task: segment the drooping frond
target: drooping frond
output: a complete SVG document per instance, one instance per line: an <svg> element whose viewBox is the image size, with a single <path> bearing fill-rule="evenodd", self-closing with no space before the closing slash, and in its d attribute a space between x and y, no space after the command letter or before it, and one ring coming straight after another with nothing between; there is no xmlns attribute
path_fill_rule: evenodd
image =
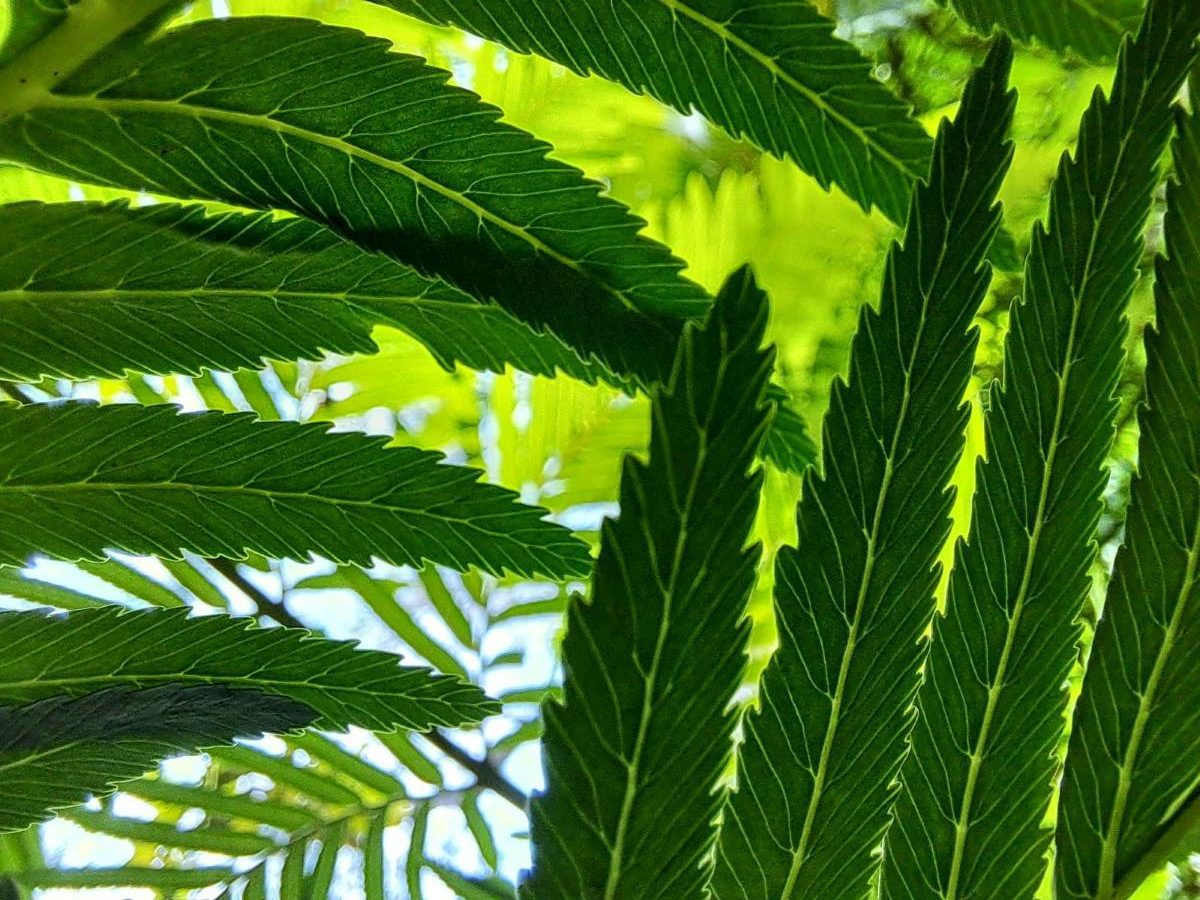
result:
<svg viewBox="0 0 1200 900"><path fill-rule="evenodd" d="M791 158L826 188L835 184L865 208L877 206L894 221L903 221L913 183L927 171L931 142L902 102L871 77L870 65L852 45L834 36L834 25L804 0L747 0L733 5L725 0L629 0L618 4L593 0L520 0L499 4L483 0L375 0L385 5L438 24L452 24L522 52L536 53L581 73L596 73L640 93L644 91L686 114L695 109L733 135L745 136L770 153Z"/></svg>
<svg viewBox="0 0 1200 900"><path fill-rule="evenodd" d="M441 281L428 279L387 257L366 252L308 220L232 213L207 216L202 207L15 203L0 208L0 377L34 382L44 375L75 379L120 376L126 371L197 374L203 367L228 370L259 367L263 359L316 359L324 352L370 352L376 349L369 334L376 324L400 328L425 344L441 365L501 371L509 364L530 373L553 376L559 371L592 383L602 372L549 333L539 334L495 305L483 304Z"/></svg>
<svg viewBox="0 0 1200 900"><path fill-rule="evenodd" d="M416 57L389 52L388 42L306 20L277 17L206 21L162 33L148 41L122 40L87 61L51 88L30 84L0 101L0 157L80 180L256 208L287 210L323 223L367 249L379 251L501 307L536 330L549 329L582 354L652 385L667 375L684 318L703 315L710 302L702 290L679 275L682 265L662 246L639 235L643 223L574 168L546 158L547 145L499 120L500 110L445 82L449 76ZM56 30L38 48L46 55L55 49Z"/></svg>
<svg viewBox="0 0 1200 900"><path fill-rule="evenodd" d="M979 465L969 538L958 547L945 616L936 619L911 752L902 771L903 788L885 850L883 895L886 899L1005 900L1032 896L1043 875L1049 834L1041 827L1051 795L1057 743L1062 736L1066 678L1076 657L1080 615L1086 595L1105 478L1102 466L1114 434L1114 392L1122 364L1126 306L1134 285L1157 168L1171 129L1169 106L1190 66L1200 22L1200 5L1192 0L1152 0L1136 40L1124 44L1111 97L1098 92L1084 118L1076 155L1062 159L1051 195L1048 227L1036 226L1025 278L1025 297L1012 308L1002 385L992 391L987 423L986 463Z"/></svg>
<svg viewBox="0 0 1200 900"><path fill-rule="evenodd" d="M306 726L314 717L312 710L296 700L243 687L167 683L145 690L110 688L77 698L60 696L17 707L0 708L0 833L19 830L50 816L56 810L83 802L88 795L109 792L117 782L138 777L164 756L231 741L235 737L289 731Z"/></svg>
<svg viewBox="0 0 1200 900"><path fill-rule="evenodd" d="M1052 0L938 0L944 5L948 2L968 23L986 34L998 26L1017 39L1028 42L1035 40L1053 49L1061 51L1071 50L1095 62L1114 59L1123 36L1136 29L1145 5L1143 0Z"/></svg>
<svg viewBox="0 0 1200 900"><path fill-rule="evenodd" d="M590 601L578 597L570 604L563 650L564 700L544 705L547 790L530 805L535 868L521 895L532 900L632 897L667 900L700 896L707 874L702 866L711 849L719 797L714 790L730 755L734 718L729 706L744 666L746 606L754 580L758 550L745 548L756 510L761 475L748 473L770 412L764 395L774 353L761 349L767 314L765 298L746 269L728 280L705 327L688 326L668 386L654 397L649 461L627 458L621 483L619 520L605 522Z"/></svg>
<svg viewBox="0 0 1200 900"><path fill-rule="evenodd" d="M21 565L35 551L63 559L99 559L107 549L177 558L183 549L207 556L243 558L248 550L268 556L304 559L315 553L337 561L369 565L373 557L418 567L428 560L463 570L474 565L491 572L542 573L556 578L589 571L587 547L562 527L543 520L544 510L519 504L511 491L478 483L479 471L444 464L441 454L409 447L385 448L386 439L351 433L330 435L324 426L255 421L251 414L179 414L176 407L74 405L0 406L0 565Z"/></svg>
<svg viewBox="0 0 1200 900"><path fill-rule="evenodd" d="M1156 294L1157 325L1147 332L1146 406L1140 416L1141 442L1123 548L1118 555L1103 612L1091 649L1084 685L1075 713L1058 815L1056 864L1058 897L1115 900L1128 897L1146 875L1163 863L1184 831L1194 826L1200 791L1200 709L1194 699L1200 676L1200 588L1197 584L1200 556L1200 117L1179 112L1174 157L1178 181L1169 186L1165 227L1167 257L1158 259ZM1192 98L1200 98L1200 79L1194 80Z"/></svg>
<svg viewBox="0 0 1200 900"><path fill-rule="evenodd" d="M978 337L971 324L991 280L986 255L1001 218L996 195L1013 155L1007 136L1016 98L1007 88L1012 48L1002 39L970 83L957 120L941 124L930 177L914 194L905 240L890 251L880 309L863 308L852 347L848 380L835 382L822 443L823 471L807 476L798 513L798 545L781 550L776 567L775 609L781 641L761 681L760 711L747 714L736 789L725 806L713 890L718 900L832 900L865 896L875 867L872 857L886 826L895 778L912 718L908 711L923 653L921 637L933 613L938 555L949 533L950 477L962 452L968 408L963 403Z"/></svg>

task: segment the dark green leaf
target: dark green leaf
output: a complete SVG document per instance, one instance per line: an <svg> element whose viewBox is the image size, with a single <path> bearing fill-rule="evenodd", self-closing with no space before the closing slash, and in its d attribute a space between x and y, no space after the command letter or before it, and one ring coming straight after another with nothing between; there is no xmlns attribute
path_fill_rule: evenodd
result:
<svg viewBox="0 0 1200 900"><path fill-rule="evenodd" d="M163 757L270 731L288 731L308 724L316 715L307 706L291 699L248 688L233 688L219 684L202 685L167 683L142 691L120 686L73 698L53 697L22 706L0 709L0 831L15 831L48 817L52 811L83 802L88 795L109 792L116 783L140 776Z"/></svg>
<svg viewBox="0 0 1200 900"><path fill-rule="evenodd" d="M939 555L949 534L952 493L946 490L963 449L969 408L963 403L979 334L972 323L992 278L986 255L1001 218L996 196L1013 155L1007 137L1016 97L1007 87L1012 54L1008 41L1000 41L968 86L959 116L939 131L930 180L916 189L903 244L891 247L880 308L864 307L851 350L848 380L835 382L824 428L822 474L808 473L798 511L798 545L781 550L776 567L775 607L781 642L761 680L761 712L747 715L736 788L725 809L713 890L719 899L862 898L867 892L910 725L909 710L924 649L920 639L934 613Z"/></svg>
<svg viewBox="0 0 1200 900"><path fill-rule="evenodd" d="M1194 697L1200 681L1200 588L1197 583L1200 554L1200 118L1178 113L1175 168L1179 181L1169 186L1165 227L1167 256L1158 260L1156 293L1157 327L1147 332L1146 406L1140 414L1139 472L1132 485L1124 548L1119 552L1104 609L1092 646L1082 693L1076 707L1058 817L1056 865L1058 897L1117 900L1128 896L1150 869L1161 866L1171 849L1160 844L1177 827L1200 783L1200 708Z"/></svg>
<svg viewBox="0 0 1200 900"><path fill-rule="evenodd" d="M1036 40L1051 48L1062 51L1070 49L1091 60L1106 61L1115 58L1122 36L1136 29L1145 5L1144 0L938 0L944 5L948 2L970 24L987 35L998 26L1016 38L1026 42Z"/></svg>
<svg viewBox="0 0 1200 900"><path fill-rule="evenodd" d="M186 610L156 610L129 612L107 607L54 616L28 612L0 613L0 646L9 648L0 660L0 703L26 703L63 694L79 697L109 687L146 688L164 684L243 687L290 698L317 712L316 727L341 730L352 725L385 730L400 726L421 731L437 725L454 726L477 721L497 707L472 685L419 668L401 667L396 656L378 651L356 650L351 644L319 638L295 629L258 628L246 620L219 616L189 617Z"/></svg>
<svg viewBox="0 0 1200 900"><path fill-rule="evenodd" d="M534 374L553 375L559 371L592 382L600 372L551 334L537 334L499 308L482 304L444 283L428 279L384 256L368 253L308 220L230 213L208 216L202 208L162 205L133 209L123 205L18 203L0 207L0 323L3 327L0 377L34 382L44 375L75 379L120 376L126 371L198 374L203 367L228 370L259 367L263 360L317 359L325 352L375 352L370 335L375 324L401 328L426 345L441 365L501 371L509 364Z"/></svg>
<svg viewBox="0 0 1200 900"><path fill-rule="evenodd" d="M548 328L579 351L650 385L665 376L684 318L702 314L710 302L701 289L679 276L681 265L660 245L638 235L642 222L570 166L546 159L547 144L498 121L500 112L468 92L446 85L448 75L411 56L390 53L387 42L307 20L280 18L239 18L203 22L162 33L146 44L124 41L108 48L51 89L27 85L6 104L0 96L0 156L81 180L260 208L286 209L324 223L362 245L444 278L471 295L492 300L538 331Z"/></svg>
<svg viewBox="0 0 1200 900"><path fill-rule="evenodd" d="M913 739L885 855L883 897L1008 900L1032 896L1045 871L1043 856L1050 837L1042 826L1051 794L1067 696L1064 688L1076 651L1106 476L1102 466L1112 444L1117 386L1126 334L1125 309L1135 283L1157 166L1171 130L1169 106L1190 66L1200 20L1200 5L1192 0L1153 0L1137 40L1124 46L1110 99L1098 91L1084 119L1075 158L1064 157L1052 190L1048 228L1036 226L1025 278L1026 296L1012 308L1002 385L991 390L986 426L986 461L979 466L969 537L958 547L945 616L936 619Z"/></svg>
<svg viewBox="0 0 1200 900"><path fill-rule="evenodd" d="M177 558L183 549L207 556L244 557L247 550L272 556L302 559L315 552L338 561L369 565L374 556L393 563L421 565L426 559L461 569L475 564L493 572L544 573L553 577L585 572L590 564L586 547L559 526L541 520L545 511L517 504L515 493L477 482L479 471L442 464L442 455L409 447L383 448L386 439L354 434L328 434L325 427L282 422L260 423L249 414L179 414L175 407L67 405L0 407L0 565L20 565L34 551L65 559L100 559L107 548Z"/></svg>
<svg viewBox="0 0 1200 900"><path fill-rule="evenodd" d="M727 282L705 327L686 331L668 387L654 398L649 463L628 457L622 474L619 519L605 522L590 601L571 602L563 651L565 702L544 705L547 791L530 803L535 870L521 892L525 898L676 898L697 896L708 876L702 864L711 851L719 799L714 787L729 760L733 715L729 707L743 667L748 626L744 618L759 548L744 548L754 519L762 473L747 474L770 412L764 395L774 353L761 350L767 312L765 298L746 269Z"/></svg>
<svg viewBox="0 0 1200 900"><path fill-rule="evenodd" d="M927 171L930 139L901 102L870 75L870 65L852 45L833 36L834 25L803 0L627 0L619 4L590 0L513 0L499 4L485 0L375 0L383 4L436 23L449 23L521 51L539 54L581 73L595 72L640 93L646 92L686 114L696 109L734 135L744 135L771 153L792 158L825 188L834 183L865 208L875 205L896 222L903 220L913 182Z"/></svg>

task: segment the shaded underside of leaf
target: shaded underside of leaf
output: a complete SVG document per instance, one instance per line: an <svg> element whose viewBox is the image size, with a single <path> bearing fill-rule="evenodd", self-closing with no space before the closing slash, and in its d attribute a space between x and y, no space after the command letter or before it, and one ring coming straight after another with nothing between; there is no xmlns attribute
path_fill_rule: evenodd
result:
<svg viewBox="0 0 1200 900"><path fill-rule="evenodd" d="M1160 846L1200 785L1200 714L1194 695L1200 680L1200 590L1197 586L1197 565L1200 560L1200 118L1178 112L1174 167L1179 181L1169 186L1165 226L1166 258L1158 260L1156 294L1157 324L1147 331L1146 406L1140 414L1139 472L1133 483L1124 545L1118 554L1104 610L1092 645L1082 693L1076 707L1058 817L1056 862L1058 897L1112 900L1127 897L1151 868L1159 866L1172 848Z"/></svg>
<svg viewBox="0 0 1200 900"><path fill-rule="evenodd" d="M317 728L344 729L352 726L385 731L400 727L418 730L475 723L498 708L477 687L423 668L401 666L399 658L386 652L355 649L351 643L328 640L295 629L254 627L247 620L218 616L188 617L187 609L126 612L120 608L104 607L53 617L34 612L0 612L0 646L7 648L0 662L0 703L28 703L57 695L82 696L110 687L148 688L163 684L238 686L292 699L315 711Z"/></svg>
<svg viewBox="0 0 1200 900"><path fill-rule="evenodd" d="M202 207L165 204L133 209L125 205L15 203L0 208L0 377L34 382L44 375L75 379L121 376L126 370L166 374L259 367L264 360L316 359L326 352L371 352L377 349L369 334L376 324L401 328L426 345L441 365L501 371L509 364L531 373L552 376L559 371L591 383L604 371L595 363L588 364L552 334L538 334L496 306L483 304L443 282L428 279L387 257L365 251L304 218L278 220L267 214L206 214Z"/></svg>
<svg viewBox="0 0 1200 900"><path fill-rule="evenodd" d="M577 597L570 605L563 649L564 700L544 706L547 791L530 804L535 870L521 891L524 898L629 898L671 900L701 896L719 801L715 787L729 759L734 719L729 706L743 670L748 626L744 618L759 550L746 548L757 505L761 474L749 472L770 413L765 391L774 353L761 350L767 311L765 298L745 269L724 286L707 325L686 331L669 385L654 398L649 461L627 458L621 483L619 520L605 522L590 602Z"/></svg>
<svg viewBox="0 0 1200 900"><path fill-rule="evenodd" d="M968 541L958 547L945 616L936 619L911 752L902 771L903 789L886 842L883 897L1000 900L1032 896L1043 875L1049 834L1041 827L1052 792L1056 747L1062 736L1066 678L1074 660L1105 479L1102 466L1114 436L1115 390L1122 365L1126 306L1134 287L1158 161L1170 133L1169 106L1189 68L1200 20L1200 5L1190 0L1153 0L1137 40L1124 45L1111 98L1098 91L1083 121L1076 157L1064 157L1052 190L1048 227L1036 226L1025 278L1026 296L1012 308L1002 387L995 390L986 422L986 463L980 464Z"/></svg>
<svg viewBox="0 0 1200 900"><path fill-rule="evenodd" d="M738 786L725 807L713 891L718 900L854 899L867 893L911 719L909 711L924 647L920 639L933 613L938 557L949 533L950 477L962 453L967 410L963 403L979 334L970 326L991 280L986 254L1001 221L996 196L1013 155L1007 137L1016 97L1007 87L1013 51L1001 40L968 87L957 121L943 123L935 147L930 181L917 186L903 244L891 248L880 309L864 307L851 350L848 381L836 380L824 426L822 475L808 474L798 512L798 545L781 551L776 568L775 607L781 642L763 676L759 712L747 714L738 764Z"/></svg>
<svg viewBox="0 0 1200 900"><path fill-rule="evenodd" d="M543 520L544 510L519 504L513 492L479 482L476 470L443 464L441 454L409 447L385 448L386 439L350 433L332 434L323 426L257 421L249 414L179 414L176 407L71 405L0 406L0 565L21 565L34 551L64 559L100 559L108 549L178 558L180 551L241 559L250 551L273 557L303 559L314 553L339 561L369 565L373 557L420 567L426 560L463 570L474 565L489 571L561 577L589 570L586 546L561 527Z"/></svg>
<svg viewBox="0 0 1200 900"><path fill-rule="evenodd" d="M229 742L236 737L254 737L266 732L289 732L306 726L314 719L314 712L298 701L248 688L231 688L225 685L184 685L167 683L145 690L110 688L75 698L59 696L17 707L0 707L0 833L18 830L49 817L53 811L85 801L88 795L104 793L121 781L138 777L165 756Z"/></svg>
<svg viewBox="0 0 1200 900"><path fill-rule="evenodd" d="M499 121L500 111L466 91L447 85L448 73L429 67L420 58L389 52L388 42L308 20L273 17L205 21L163 33L145 43L129 40L114 43L48 90L27 89L7 107L0 100L0 157L83 181L257 208L288 210L326 224L358 244L440 277L478 298L495 302L536 330L549 329L586 356L651 385L666 376L684 319L703 314L711 301L700 288L679 275L682 265L662 246L639 235L643 223L572 167L546 158L547 145Z"/></svg>
<svg viewBox="0 0 1200 900"><path fill-rule="evenodd" d="M634 0L515 0L501 4L483 0L375 0L400 11L439 24L452 24L522 52L536 53L582 74L596 73L640 93L645 92L688 115L694 108L733 135L746 137L772 154L789 157L825 187L835 184L865 208L877 206L894 221L903 222L913 182L927 171L931 140L900 100L870 76L870 65L851 44L833 36L834 25L803 0Z"/></svg>
<svg viewBox="0 0 1200 900"><path fill-rule="evenodd" d="M1115 57L1122 38L1127 33L1136 30L1145 5L1145 0L993 0L938 0L944 5L948 2L969 24L986 34L999 27L1023 42L1037 41L1055 50L1073 50L1087 59L1099 62L1108 61Z"/></svg>

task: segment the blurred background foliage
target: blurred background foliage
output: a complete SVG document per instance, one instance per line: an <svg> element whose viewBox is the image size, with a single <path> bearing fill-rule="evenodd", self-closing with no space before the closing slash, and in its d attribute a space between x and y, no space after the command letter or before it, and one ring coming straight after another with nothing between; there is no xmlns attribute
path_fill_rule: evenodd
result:
<svg viewBox="0 0 1200 900"><path fill-rule="evenodd" d="M505 703L504 712L476 731L409 735L330 735L266 741L171 762L107 800L0 843L0 897L73 896L79 888L97 888L107 897L506 898L529 859L523 799L540 785L537 704L556 689L555 642L567 596L582 585L503 582L471 573L379 567L369 571L255 558L243 564L190 558L174 563L122 557L101 565L36 564L19 573L0 572L0 606L77 608L102 604L182 606L316 629L472 679ZM897 229L838 194L827 194L797 169L647 98L452 30L434 28L357 0L202 0L183 19L260 14L309 16L376 34L451 71L456 81L504 109L507 119L545 139L560 157L602 181L688 263L690 276L712 290L733 267L750 260L773 300L771 336L779 345L781 377L817 437L829 384L842 371L858 309L878 296L884 254ZM78 384L48 381L33 388L0 387L33 400L69 397L255 411L263 419L320 420L440 451L552 510L565 523L592 537L614 504L622 454L645 447L648 404L605 388L524 375L442 370L421 346L401 332L379 328L377 356L342 357L197 377L142 377ZM931 131L953 105L986 43L933 0L814 0L876 64L874 74L910 103ZM1043 213L1050 180L1094 88L1107 85L1113 70L1028 46L1017 55L1016 160L1005 187L1006 225L1024 251L1031 224ZM1100 538L1104 551L1095 572L1099 598L1119 534L1137 432L1133 416L1142 361L1139 336L1153 310L1145 277L1133 305L1120 439ZM981 341L967 454L957 475L956 530L965 526L988 383L1001 375L1000 352L1009 306L1021 288L1019 273L999 273L979 321ZM769 470L757 529L768 559L791 538L800 478ZM0 200L108 199L118 193L0 167ZM756 627L744 701L772 646L770 567L764 564L752 611ZM1198 896L1200 879L1183 856L1138 896ZM1154 224L1144 273L1161 242Z"/></svg>

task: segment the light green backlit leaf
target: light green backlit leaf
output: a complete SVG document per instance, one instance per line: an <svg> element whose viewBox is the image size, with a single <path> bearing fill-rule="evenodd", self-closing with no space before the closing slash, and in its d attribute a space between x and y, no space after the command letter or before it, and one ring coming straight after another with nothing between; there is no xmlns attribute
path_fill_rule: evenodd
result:
<svg viewBox="0 0 1200 900"><path fill-rule="evenodd" d="M1051 195L1048 227L1036 226L1025 278L1026 295L1012 309L1002 385L990 391L985 462L980 465L968 540L958 546L945 615L936 620L912 747L901 774L904 786L887 841L882 895L888 899L1003 900L1030 897L1043 877L1049 834L1041 827L1050 799L1067 695L1064 686L1077 653L1078 621L1088 589L1105 476L1102 466L1111 446L1126 327L1124 313L1135 282L1156 171L1171 128L1169 106L1190 66L1200 22L1200 5L1191 0L1153 0L1137 40L1124 45L1111 98L1098 92L1083 121L1077 153L1062 160Z"/></svg>
<svg viewBox="0 0 1200 900"><path fill-rule="evenodd" d="M548 790L530 805L535 870L521 892L529 900L635 897L646 900L698 897L708 875L702 866L711 849L719 797L714 790L729 758L734 719L729 706L743 667L748 625L744 619L759 550L745 547L754 519L762 475L747 473L769 417L765 394L773 354L761 349L767 314L765 297L743 269L722 290L707 326L686 331L668 387L654 398L649 462L627 457L621 484L619 519L605 522L591 599L571 602L563 651L565 681L563 702L550 701L543 707L546 726L543 748Z"/></svg>
<svg viewBox="0 0 1200 900"><path fill-rule="evenodd" d="M822 475L808 474L798 512L798 545L781 550L776 567L775 607L781 642L761 680L760 712L748 714L738 764L738 783L725 808L713 889L718 900L782 900L860 898L868 890L911 720L909 710L923 653L921 637L935 609L936 561L950 531L951 477L963 448L969 408L963 403L979 334L970 326L992 279L986 255L1001 218L996 196L1013 154L1007 138L1016 98L1007 88L1012 46L1002 40L970 83L956 122L941 125L929 184L921 183L914 195L904 242L891 248L880 309L863 308L852 347L848 381L836 380L824 428Z"/></svg>
<svg viewBox="0 0 1200 900"><path fill-rule="evenodd" d="M1119 552L1102 617L1091 650L1082 694L1077 704L1058 817L1056 866L1059 898L1123 899L1174 850L1168 843L1194 826L1200 788L1200 707L1194 699L1200 681L1200 588L1196 585L1200 555L1200 117L1178 113L1175 170L1179 180L1169 187L1165 258L1158 260L1156 296L1157 324L1147 335L1146 407L1140 415L1141 441L1123 549Z"/></svg>
<svg viewBox="0 0 1200 900"><path fill-rule="evenodd" d="M66 405L50 406L0 406L0 565L20 565L35 551L63 559L99 559L107 549L178 558L180 551L242 559L247 551L302 560L314 552L338 561L369 565L374 556L396 564L421 565L425 559L459 569L475 566L494 572L542 573L557 577L588 571L587 547L562 528L541 519L544 511L516 503L516 494L479 482L476 470L442 464L442 455L409 447L384 449L386 439L354 434L329 434L324 426L258 422L248 414L178 414L176 407Z"/></svg>

